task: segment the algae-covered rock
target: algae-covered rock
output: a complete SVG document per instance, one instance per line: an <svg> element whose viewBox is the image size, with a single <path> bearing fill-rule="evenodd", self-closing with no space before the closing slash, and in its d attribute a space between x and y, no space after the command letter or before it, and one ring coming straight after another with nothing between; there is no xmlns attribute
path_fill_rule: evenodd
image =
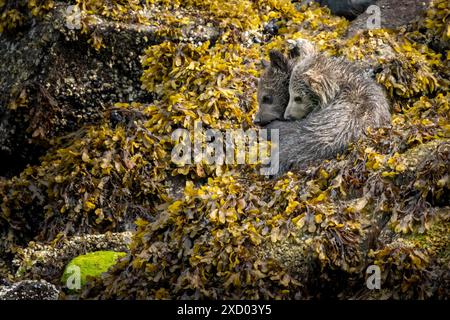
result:
<svg viewBox="0 0 450 320"><path fill-rule="evenodd" d="M118 260L126 255L126 252L102 251L97 251L78 256L68 263L61 278L61 283L70 289L75 289L69 284L72 280L76 286L78 280L81 287L79 289L86 284L87 281L91 278L96 278L100 276L117 263ZM77 278L79 274L79 278Z"/></svg>
<svg viewBox="0 0 450 320"><path fill-rule="evenodd" d="M125 232L123 233L108 233L100 235L85 235L59 239L52 244L45 244L33 242L29 243L27 247L18 251L12 262L15 270L15 279L43 279L55 284L59 284L62 273L69 262L76 257L91 252L102 251L128 252L132 234L131 232Z"/></svg>

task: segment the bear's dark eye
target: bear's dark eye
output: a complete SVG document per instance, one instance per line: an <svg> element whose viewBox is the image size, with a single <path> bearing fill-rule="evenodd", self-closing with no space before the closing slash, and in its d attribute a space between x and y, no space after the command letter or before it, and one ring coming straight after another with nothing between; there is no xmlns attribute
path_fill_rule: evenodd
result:
<svg viewBox="0 0 450 320"><path fill-rule="evenodd" d="M302 102L303 98L300 96L298 96L294 98L295 102L300 103Z"/></svg>
<svg viewBox="0 0 450 320"><path fill-rule="evenodd" d="M273 102L273 97L268 95L267 96L263 96L262 101L262 103L267 104L272 104Z"/></svg>

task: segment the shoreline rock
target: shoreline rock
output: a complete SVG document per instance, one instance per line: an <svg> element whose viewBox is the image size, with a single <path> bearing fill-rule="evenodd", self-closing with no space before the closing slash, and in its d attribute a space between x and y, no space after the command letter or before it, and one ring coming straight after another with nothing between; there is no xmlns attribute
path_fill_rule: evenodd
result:
<svg viewBox="0 0 450 320"><path fill-rule="evenodd" d="M35 281L37 280L25 280L13 284L8 286L0 286L0 300L58 300L60 292L55 286L43 280Z"/></svg>

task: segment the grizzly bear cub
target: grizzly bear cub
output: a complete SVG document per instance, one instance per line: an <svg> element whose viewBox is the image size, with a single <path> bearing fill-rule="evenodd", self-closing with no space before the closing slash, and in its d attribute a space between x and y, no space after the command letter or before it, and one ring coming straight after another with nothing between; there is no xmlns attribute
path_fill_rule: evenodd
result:
<svg viewBox="0 0 450 320"><path fill-rule="evenodd" d="M341 58L332 58L318 52L312 43L302 39L291 52L289 58L276 51L270 53L271 62L262 75L258 89L259 109L255 118L255 124L271 129L279 129L279 156L281 173L286 171L303 167L313 162L332 158L346 149L350 143L355 141L365 133L368 127L376 128L388 125L390 121L390 106L384 91L376 82L368 77L357 67Z"/></svg>
<svg viewBox="0 0 450 320"><path fill-rule="evenodd" d="M264 126L275 120L282 120L287 106L289 102L289 85L292 72L296 64L300 59L304 60L311 56L315 51L314 47L309 41L303 40L292 41L288 40L290 46L289 57L285 57L282 53L276 50L271 50L269 54L270 58L270 63L264 60L262 62L264 69L262 74L259 80L257 96L259 107L254 119L254 123L260 126Z"/></svg>

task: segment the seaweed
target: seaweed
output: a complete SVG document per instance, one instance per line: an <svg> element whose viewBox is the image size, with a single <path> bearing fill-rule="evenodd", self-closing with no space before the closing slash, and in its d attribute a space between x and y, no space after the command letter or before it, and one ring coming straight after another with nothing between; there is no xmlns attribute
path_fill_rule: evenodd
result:
<svg viewBox="0 0 450 320"><path fill-rule="evenodd" d="M131 252L103 277L92 282L84 293L84 298L218 298L241 299L273 298L354 297L365 284L364 270L374 263L382 268L383 296L395 298L445 298L449 289L436 285L445 277L448 237L441 231L437 240L416 241L410 237L428 237L441 224L448 226L450 151L450 106L448 62L442 52L429 45L436 37L448 41L442 21L446 11L442 1L434 1L420 31L394 30L367 31L349 39L343 38L349 23L345 19L331 16L328 10L317 5L302 6L297 10L290 1L160 1L135 2L77 1L86 16L100 15L110 20L153 25L164 40L147 48L142 57L142 86L155 100L129 103L119 102L105 111L102 121L58 138L37 165L29 166L16 178L0 180L1 209L0 218L1 248L11 253L30 240L51 241L63 236L121 230L137 218ZM323 52L367 64L392 98L393 114L391 127L373 130L336 158L298 172L288 173L276 179L267 179L257 174L257 166L211 165L200 163L179 167L170 161L172 131L180 128L192 130L196 119L211 129L253 129L252 117L256 109L256 92L261 60L274 48L287 49L286 40L302 37L315 41ZM185 38L185 26L199 17L218 30L215 40L195 42ZM177 194L170 191L170 182L176 178L182 179L183 191ZM147 19L145 9L160 13L159 20ZM277 26L276 32L263 32L268 22ZM426 247L431 243L443 243L435 251ZM93 44L100 50L103 42L93 39Z"/></svg>

